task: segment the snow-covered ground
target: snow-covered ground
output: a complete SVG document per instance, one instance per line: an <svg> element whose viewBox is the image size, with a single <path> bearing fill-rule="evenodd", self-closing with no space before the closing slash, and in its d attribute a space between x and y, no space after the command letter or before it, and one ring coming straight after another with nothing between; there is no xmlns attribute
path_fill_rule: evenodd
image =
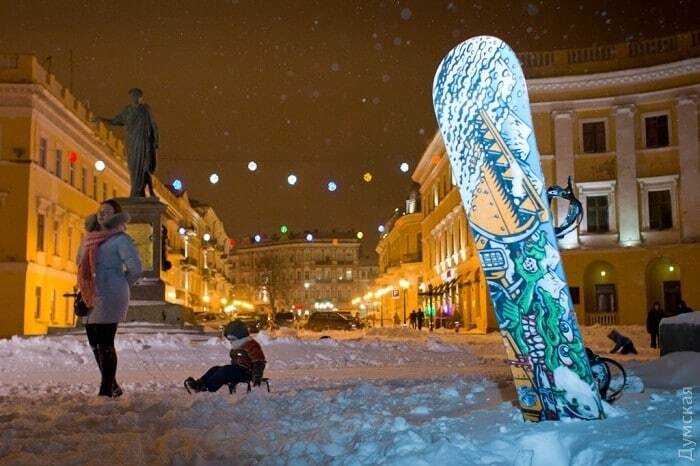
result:
<svg viewBox="0 0 700 466"><path fill-rule="evenodd" d="M325 340L316 333L285 331L257 335L269 362L266 373L271 379L272 393L261 390L188 395L181 386L184 377L201 375L210 365L227 363L226 344L214 336L181 333L156 326L131 325L122 327L118 336L119 380L127 393L117 401L96 398L98 375L93 356L82 334L0 340L0 464L349 464L447 465L452 464L571 465L694 464L678 454L697 440L700 429L700 353L676 353L659 360L657 351L649 349L644 327L617 327L620 332L632 338L641 354L614 357L643 379L647 387L641 393L639 383L610 409L606 421L524 423L514 402L514 393L499 334L471 335L447 332L423 333L406 329L374 329L364 332L330 332ZM605 327L584 328L585 343L604 356L611 346Z"/></svg>

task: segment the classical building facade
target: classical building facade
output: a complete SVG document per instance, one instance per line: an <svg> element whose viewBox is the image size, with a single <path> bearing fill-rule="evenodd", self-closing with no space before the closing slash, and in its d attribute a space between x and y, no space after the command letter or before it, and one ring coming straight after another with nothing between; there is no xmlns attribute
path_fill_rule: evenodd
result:
<svg viewBox="0 0 700 466"><path fill-rule="evenodd" d="M669 310L682 298L692 307L700 309L700 195L700 172L698 98L700 94L700 31L639 42L584 49L519 54L527 79L534 126L546 183L564 185L571 175L585 214L580 227L559 242L579 321L589 324L642 324L654 300ZM413 175L423 198L423 287L431 286L430 300L438 303L437 313L454 311L468 327L483 330L496 327L458 191L454 183L442 141L438 133L423 155ZM560 222L566 214L566 204L552 206Z"/></svg>
<svg viewBox="0 0 700 466"><path fill-rule="evenodd" d="M301 312L327 308L350 309L352 299L359 294L363 294L370 287L377 275L377 266L375 262L369 262L361 256L360 243L353 233L308 233L298 234L290 233L256 239L244 238L230 253L229 261L232 272L232 282L236 296L259 305L267 305L277 310L293 309Z"/></svg>
<svg viewBox="0 0 700 466"><path fill-rule="evenodd" d="M71 291L76 282L76 256L83 234L85 217L95 212L100 202L107 198L128 196L129 186L124 149L120 140L102 124L91 123L91 112L51 75L39 65L35 57L22 55L0 55L0 221L2 228L0 239L0 337L18 334L42 334L50 327L66 327L75 325L71 300L62 296ZM230 299L230 284L226 285L226 254L230 245L221 223L209 208L190 203L187 194L175 193L155 179L155 190L167 209L166 227L169 241L167 256L170 267L159 274L166 285L166 300L186 304L196 310L221 308L223 299ZM209 242L202 239L205 232L211 235ZM180 235L179 231L184 225L187 235Z"/></svg>

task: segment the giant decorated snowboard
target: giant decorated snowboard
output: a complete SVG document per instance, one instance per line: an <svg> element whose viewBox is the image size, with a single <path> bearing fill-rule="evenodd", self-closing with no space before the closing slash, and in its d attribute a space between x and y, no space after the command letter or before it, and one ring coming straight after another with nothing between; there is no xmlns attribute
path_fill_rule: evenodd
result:
<svg viewBox="0 0 700 466"><path fill-rule="evenodd" d="M456 47L442 60L434 79L433 100L438 122L462 199L508 356L521 409L526 420L535 421L567 418L594 419L604 418L600 397L593 380L564 274L555 236L534 134L525 80L516 55L505 43L495 37L481 36L467 40Z"/></svg>

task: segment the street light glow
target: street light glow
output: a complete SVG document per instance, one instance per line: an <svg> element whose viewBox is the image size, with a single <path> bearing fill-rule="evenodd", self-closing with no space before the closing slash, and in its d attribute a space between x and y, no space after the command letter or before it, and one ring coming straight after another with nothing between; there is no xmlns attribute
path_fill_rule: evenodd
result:
<svg viewBox="0 0 700 466"><path fill-rule="evenodd" d="M205 242L209 242L211 240L211 236L210 233L206 233L203 235L203 239Z"/></svg>
<svg viewBox="0 0 700 466"><path fill-rule="evenodd" d="M258 167L256 162L254 161L250 161L247 166L249 171L254 172L256 171Z"/></svg>
<svg viewBox="0 0 700 466"><path fill-rule="evenodd" d="M178 228L178 233L182 236L184 236L185 235L187 231L186 228L181 226L181 227Z"/></svg>
<svg viewBox="0 0 700 466"><path fill-rule="evenodd" d="M254 237L254 241L257 243L261 242L262 238L260 234L256 234Z"/></svg>
<svg viewBox="0 0 700 466"><path fill-rule="evenodd" d="M328 184L328 189L331 193L332 192L336 191L337 187L336 183L334 181L330 181Z"/></svg>
<svg viewBox="0 0 700 466"><path fill-rule="evenodd" d="M209 178L210 183L213 184L217 184L219 181L219 175L215 173L212 173Z"/></svg>
<svg viewBox="0 0 700 466"><path fill-rule="evenodd" d="M385 231L385 226L383 225L379 225L378 228L378 232L380 233L384 233Z"/></svg>
<svg viewBox="0 0 700 466"><path fill-rule="evenodd" d="M305 239L306 237L306 241L310 242L313 241L314 238L312 234L311 233L307 233Z"/></svg>
<svg viewBox="0 0 700 466"><path fill-rule="evenodd" d="M292 174L290 174L287 179L288 184L292 186L293 186L297 183L297 179L296 175Z"/></svg>
<svg viewBox="0 0 700 466"><path fill-rule="evenodd" d="M408 163L404 162L400 164L400 169L403 173L407 173L409 171L409 167Z"/></svg>
<svg viewBox="0 0 700 466"><path fill-rule="evenodd" d="M360 232L357 232L356 236L358 239L362 239L364 237L364 233L362 231L358 231Z"/></svg>
<svg viewBox="0 0 700 466"><path fill-rule="evenodd" d="M97 160L94 165L95 169L99 172L101 172L105 170L106 166L105 162L101 160Z"/></svg>
<svg viewBox="0 0 700 466"><path fill-rule="evenodd" d="M181 191L183 188L183 184L181 180L180 179L176 179L172 182L172 186L174 190Z"/></svg>

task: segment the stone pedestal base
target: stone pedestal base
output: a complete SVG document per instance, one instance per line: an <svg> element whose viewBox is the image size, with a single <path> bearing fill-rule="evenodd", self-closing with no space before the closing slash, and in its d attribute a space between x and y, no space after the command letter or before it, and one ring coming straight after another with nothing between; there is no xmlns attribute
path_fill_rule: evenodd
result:
<svg viewBox="0 0 700 466"><path fill-rule="evenodd" d="M691 313L683 314L670 318L662 319L659 335L659 344L661 356L669 353L678 352L691 351L700 352L700 312L695 312Z"/></svg>
<svg viewBox="0 0 700 466"><path fill-rule="evenodd" d="M136 300L131 300L126 320L128 322L147 322L158 323L182 326L186 323L195 324L193 311L189 308L178 304L169 303L162 301L152 301L146 300L142 301Z"/></svg>

